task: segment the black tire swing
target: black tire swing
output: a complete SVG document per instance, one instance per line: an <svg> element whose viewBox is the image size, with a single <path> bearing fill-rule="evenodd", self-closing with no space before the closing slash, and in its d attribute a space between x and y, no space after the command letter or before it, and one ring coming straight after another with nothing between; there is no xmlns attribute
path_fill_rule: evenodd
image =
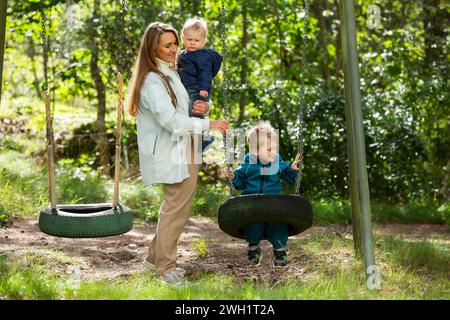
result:
<svg viewBox="0 0 450 320"><path fill-rule="evenodd" d="M118 74L118 99L117 122L115 167L114 194L113 203L57 205L55 190L54 153L54 142L50 104L47 67L48 56L47 55L47 39L45 29L46 18L43 1L41 0L42 33L44 70L44 91L46 115L47 157L48 176L49 186L50 206L41 209L39 217L39 227L41 231L47 234L55 236L73 238L82 238L101 237L117 235L130 231L133 226L133 213L131 209L119 203L119 185L121 142L123 97L123 92L122 61L120 64L120 70ZM125 4L122 0L122 23L124 23Z"/></svg>
<svg viewBox="0 0 450 320"><path fill-rule="evenodd" d="M230 235L237 238L245 239L245 227L251 224L269 222L281 222L288 223L289 236L293 236L299 234L312 226L313 218L313 213L311 204L307 199L299 195L302 174L303 154L303 117L304 91L304 69L306 45L306 33L308 14L308 1L305 0L305 11L303 35L302 40L303 48L301 66L301 77L300 100L298 116L299 126L298 135L300 160L299 169L295 183L295 194L258 194L234 195L234 190L232 182L229 176L226 177L230 190L230 197L220 205L218 212L218 223L221 230ZM223 62L224 89L223 90L223 103L222 112L226 119L226 106L225 108L227 86L226 73L226 63L224 58ZM224 0L222 0L222 36L223 54L225 58L226 51L225 34L225 15ZM232 168L227 160L227 169ZM227 150L225 147L225 159L227 159Z"/></svg>

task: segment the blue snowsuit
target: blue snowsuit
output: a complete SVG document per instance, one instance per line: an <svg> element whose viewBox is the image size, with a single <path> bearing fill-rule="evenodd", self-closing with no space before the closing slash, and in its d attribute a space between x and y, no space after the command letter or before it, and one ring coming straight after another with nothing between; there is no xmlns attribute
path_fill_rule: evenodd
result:
<svg viewBox="0 0 450 320"><path fill-rule="evenodd" d="M241 164L234 171L235 176L233 180L233 186L238 190L243 190L242 194L280 194L282 190L280 181L282 179L291 184L295 183L297 172L291 168L292 162L289 164L283 161L279 155L276 156L273 162L264 164L259 161L258 157L252 154L246 154ZM246 239L250 246L258 245L265 235L275 250L276 249L286 248L288 236L288 224L284 223L259 223L247 226L245 230Z"/></svg>

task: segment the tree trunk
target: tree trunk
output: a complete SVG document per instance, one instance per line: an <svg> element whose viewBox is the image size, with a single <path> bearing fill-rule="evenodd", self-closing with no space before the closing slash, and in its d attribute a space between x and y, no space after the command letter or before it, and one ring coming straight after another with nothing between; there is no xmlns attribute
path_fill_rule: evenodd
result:
<svg viewBox="0 0 450 320"><path fill-rule="evenodd" d="M239 109L238 124L241 124L243 120L245 112L245 108L247 103L247 90L246 92L247 72L248 69L247 64L247 45L249 40L248 37L248 29L247 10L245 2L243 2L242 7L243 26L242 49L242 54L243 58L241 67L240 78L240 85L241 91L240 89Z"/></svg>
<svg viewBox="0 0 450 320"><path fill-rule="evenodd" d="M99 61L99 47L98 42L100 37L98 28L99 26L96 20L98 20L98 13L100 9L100 0L94 0L93 15L93 29L90 35L91 52L90 69L91 75L95 85L95 89L97 93L98 106L97 113L97 122L96 120L97 128L97 149L100 155L100 163L103 167L103 174L109 175L109 171L110 167L109 160L108 142L106 134L105 115L106 117L106 104L105 85L102 79L98 63Z"/></svg>
<svg viewBox="0 0 450 320"><path fill-rule="evenodd" d="M342 88L341 84L343 83L343 73L341 61L342 60L341 53L342 44L341 43L341 28L339 27L338 26L335 41L336 54L335 55L335 77L336 75L335 84L335 88L338 88L339 91L341 87ZM340 20L340 7L339 2L338 0L334 0L334 9L336 13L335 15L340 23L342 23Z"/></svg>
<svg viewBox="0 0 450 320"><path fill-rule="evenodd" d="M316 2L312 3L311 7L317 19L318 19L320 34L319 42L322 48L323 53L321 66L322 66L321 70L323 79L324 79L326 88L328 93L330 93L332 84L331 79L331 73L329 63L329 57L328 46L329 42L328 37L328 32L329 32L327 24L327 19L323 15L324 10L327 10L327 0L321 0Z"/></svg>

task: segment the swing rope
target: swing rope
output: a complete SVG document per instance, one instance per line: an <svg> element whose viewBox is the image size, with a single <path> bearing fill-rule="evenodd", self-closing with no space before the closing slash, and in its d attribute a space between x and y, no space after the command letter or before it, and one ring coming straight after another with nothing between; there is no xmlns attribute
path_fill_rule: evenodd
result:
<svg viewBox="0 0 450 320"><path fill-rule="evenodd" d="M304 80L305 76L306 50L306 45L307 29L309 22L309 4L308 0L304 0L304 10L302 36L301 72L300 91L299 108L297 116L298 128L297 132L298 148L298 152L300 156L299 171L297 174L295 182L295 194L300 196L300 190L303 170L302 169L304 161L304 135L303 131L304 121L303 109L305 104L305 82ZM228 87L226 61L225 20L226 11L225 8L225 1L221 0L221 32L223 62L223 75L224 81L222 95L223 102L222 110L225 120L227 117L226 102L226 98ZM227 165L226 180L230 188L230 195L232 196L236 193L231 179L228 172L231 168L230 161L227 161L230 153L227 147L226 135L224 135L224 146L225 160Z"/></svg>
<svg viewBox="0 0 450 320"><path fill-rule="evenodd" d="M54 139L53 130L51 109L50 104L49 81L48 76L48 56L47 52L48 48L48 43L46 33L46 21L45 8L43 0L40 0L40 7L42 30L41 34L43 54L44 82L44 88L43 86L45 100L46 120L46 129L47 151L47 167L48 175L49 195L51 207L52 212L56 211L57 204L57 200L55 188L55 180L54 157Z"/></svg>
<svg viewBox="0 0 450 320"><path fill-rule="evenodd" d="M124 58L123 52L125 39L125 12L126 8L125 5L125 0L121 0L121 6L120 15L122 31L120 38L119 59L119 71L117 76L118 84L118 97L117 120L116 145L115 164L114 186L113 205L114 208L117 208L119 201L119 185L120 175L121 153L122 128L123 116L123 80Z"/></svg>
<svg viewBox="0 0 450 320"><path fill-rule="evenodd" d="M41 35L43 54L44 82L44 88L43 86L45 100L46 120L47 155L48 182L49 188L49 195L52 211L56 212L57 206L57 200L55 184L54 137L53 131L52 116L50 105L48 66L48 38L46 32L46 26L47 18L45 12L44 0L40 0L40 9L42 29ZM121 9L120 13L121 19L121 24L123 31L120 39L119 66L119 71L117 76L118 84L118 100L117 121L116 144L115 167L114 185L113 206L115 209L119 204L119 185L121 152L121 148L123 113L123 82L124 56L122 51L124 46L125 16L126 9L125 0L121 0Z"/></svg>

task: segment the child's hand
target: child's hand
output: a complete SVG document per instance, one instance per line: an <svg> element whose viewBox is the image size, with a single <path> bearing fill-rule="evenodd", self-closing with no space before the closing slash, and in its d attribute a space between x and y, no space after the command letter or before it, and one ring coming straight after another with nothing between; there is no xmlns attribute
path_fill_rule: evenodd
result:
<svg viewBox="0 0 450 320"><path fill-rule="evenodd" d="M208 91L204 90L200 90L199 93L200 96L205 98L208 97Z"/></svg>
<svg viewBox="0 0 450 320"><path fill-rule="evenodd" d="M300 155L301 154L297 153L296 157L291 166L291 170L292 169L296 171L299 171L299 167L301 159Z"/></svg>
<svg viewBox="0 0 450 320"><path fill-rule="evenodd" d="M232 180L234 180L235 175L233 169L231 168L227 168L227 176Z"/></svg>

